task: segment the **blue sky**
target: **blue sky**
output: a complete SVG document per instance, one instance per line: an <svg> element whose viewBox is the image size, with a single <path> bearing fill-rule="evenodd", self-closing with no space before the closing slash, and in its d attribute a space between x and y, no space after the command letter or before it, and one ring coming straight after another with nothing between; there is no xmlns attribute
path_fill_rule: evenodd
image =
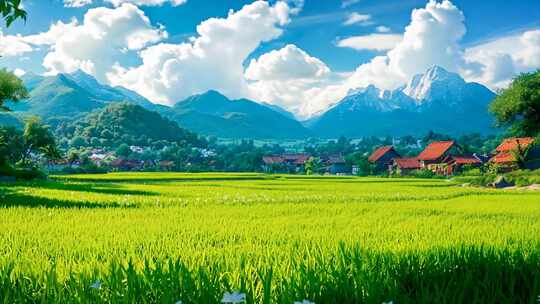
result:
<svg viewBox="0 0 540 304"><path fill-rule="evenodd" d="M123 85L158 103L171 104L189 95L209 89L217 89L232 97L247 97L280 105L302 116L308 116L339 100L351 88L374 84L387 90L397 86L429 65L438 64L461 75L468 80L480 82L494 89L504 87L514 74L539 68L539 60L530 57L540 56L540 0L517 1L499 0L486 1L454 0L450 2L411 0L388 1L374 0L294 0L272 1L263 5L260 1L186 0L22 0L30 16L26 23L18 22L8 29L3 26L0 38L0 66L19 71L51 74L81 69L112 85ZM196 28L210 18L218 18L224 23L208 25L212 41L198 50L194 39L204 36ZM96 32L94 23L82 21L91 11L102 32L97 42L88 41L89 31ZM112 33L120 27L128 35L137 33L136 42L118 43L123 33ZM237 21L245 27L233 28L236 24L229 14L230 9L240 16L246 11L247 21ZM424 50L410 50L416 34L425 43ZM423 27L431 18L436 22L433 33L423 34ZM151 56L168 59L155 64L149 63ZM50 29L60 21L64 27L56 33ZM414 9L422 10L415 22L411 15ZM436 52L451 52L439 60ZM398 60L399 54L407 54L407 62ZM111 27L103 26L99 20L109 20ZM417 28L403 37L406 27ZM179 45L192 42L189 51ZM112 39L108 44L99 39ZM447 34L454 38L440 39ZM412 67L417 61L418 69ZM222 44L220 34L224 35Z"/></svg>

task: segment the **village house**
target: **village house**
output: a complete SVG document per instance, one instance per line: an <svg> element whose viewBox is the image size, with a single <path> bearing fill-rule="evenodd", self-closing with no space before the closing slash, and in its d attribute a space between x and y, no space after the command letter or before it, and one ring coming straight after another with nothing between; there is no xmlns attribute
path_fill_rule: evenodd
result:
<svg viewBox="0 0 540 304"><path fill-rule="evenodd" d="M394 159L401 157L395 150L393 146L384 146L377 149L369 156L368 161L375 165L375 172L380 173L391 169Z"/></svg>
<svg viewBox="0 0 540 304"><path fill-rule="evenodd" d="M463 168L476 168L480 167L483 163L482 159L474 155L470 156L464 156L448 155L443 162L447 164L447 168L446 175L451 175L463 172Z"/></svg>
<svg viewBox="0 0 540 304"><path fill-rule="evenodd" d="M278 173L276 172L285 173L297 173L301 171L305 163L310 157L310 155L304 154L284 154L279 156L263 156L263 171L269 173Z"/></svg>
<svg viewBox="0 0 540 304"><path fill-rule="evenodd" d="M391 167L391 173L398 175L408 175L413 172L412 171L421 169L421 166L419 160L415 157L411 157L413 158L394 158Z"/></svg>
<svg viewBox="0 0 540 304"><path fill-rule="evenodd" d="M350 170L347 169L345 158L341 155L332 155L330 156L325 156L321 157L321 160L325 166L325 172L333 175L340 174L350 174Z"/></svg>
<svg viewBox="0 0 540 304"><path fill-rule="evenodd" d="M523 154L524 162L522 165L525 169L530 169L532 170L540 168L540 148L537 142L535 144L535 139L531 137L524 137L520 138L509 138L504 140L495 150L495 156L492 157L489 162L500 166L503 170L508 171L518 169L520 165L516 156L516 154Z"/></svg>
<svg viewBox="0 0 540 304"><path fill-rule="evenodd" d="M448 164L444 162L446 158L452 155L462 155L462 148L454 141L437 141L431 143L418 155L417 159L419 160L421 168L432 171L437 174L444 175L448 175Z"/></svg>

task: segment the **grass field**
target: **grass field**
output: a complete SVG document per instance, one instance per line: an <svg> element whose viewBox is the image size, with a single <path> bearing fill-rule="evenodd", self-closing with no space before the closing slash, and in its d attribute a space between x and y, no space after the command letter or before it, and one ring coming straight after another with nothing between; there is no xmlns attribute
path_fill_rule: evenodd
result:
<svg viewBox="0 0 540 304"><path fill-rule="evenodd" d="M21 184L0 184L0 303L134 303L219 303L224 292L239 291L246 294L247 303L291 303L305 299L318 303L379 303L391 301L395 303L536 303L540 294L540 193L459 187L448 181L436 180L336 177L274 176L252 174L170 174L143 173L69 176L59 176L49 181Z"/></svg>

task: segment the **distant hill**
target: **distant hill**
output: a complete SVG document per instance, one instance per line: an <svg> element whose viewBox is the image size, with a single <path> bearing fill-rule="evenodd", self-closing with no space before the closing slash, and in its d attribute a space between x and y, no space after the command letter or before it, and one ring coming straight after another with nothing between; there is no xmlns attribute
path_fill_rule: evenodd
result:
<svg viewBox="0 0 540 304"><path fill-rule="evenodd" d="M76 137L82 137L91 142L94 138L101 141L100 145L108 146L106 145L116 146L121 143L132 144L130 145L145 144L162 140L179 142L183 141L192 143L198 140L196 135L178 126L178 124L163 117L159 113L145 109L141 106L127 103L112 103L103 108L90 113L74 121L60 124L57 129L57 133L69 139Z"/></svg>
<svg viewBox="0 0 540 304"><path fill-rule="evenodd" d="M161 106L152 103L145 98L136 93L123 88L115 88L101 84L93 77L80 71L70 74L60 74L53 76L39 76L31 74L22 76L22 80L30 93L30 99L9 106L15 111L38 115L46 121L50 120L55 121L70 120L84 115L92 111L106 106L111 103L120 102L125 102L139 105L152 110L158 110Z"/></svg>
<svg viewBox="0 0 540 304"><path fill-rule="evenodd" d="M467 83L458 74L449 72L435 65L423 74L417 75L404 87L391 91L381 90L373 86L349 92L348 96L318 117L313 118L305 123L315 134L324 137L337 137L343 135L349 137L398 135L421 135L431 130L441 133L453 135L475 132L486 134L494 132L493 125L493 119L488 111L488 105L496 95L487 88L477 83Z"/></svg>
<svg viewBox="0 0 540 304"><path fill-rule="evenodd" d="M280 112L269 107L246 99L234 100L229 100L228 98L216 91L208 91L206 93L190 97L183 101L177 103L173 108L173 114L164 114L176 121L182 126L198 133L206 135L211 135L224 138L303 138L309 136L310 132L297 121Z"/></svg>

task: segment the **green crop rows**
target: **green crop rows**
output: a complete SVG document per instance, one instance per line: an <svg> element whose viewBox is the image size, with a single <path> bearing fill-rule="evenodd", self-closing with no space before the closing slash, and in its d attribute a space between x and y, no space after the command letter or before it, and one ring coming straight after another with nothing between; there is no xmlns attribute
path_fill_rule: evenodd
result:
<svg viewBox="0 0 540 304"><path fill-rule="evenodd" d="M305 299L318 303L483 303L535 303L540 293L540 192L507 191L460 187L443 180L432 180L332 177L274 176L251 174L172 174L141 173L73 176L58 176L49 181L21 184L0 184L0 303L177 303L219 303L225 292L239 291L246 294L247 303L291 303Z"/></svg>

